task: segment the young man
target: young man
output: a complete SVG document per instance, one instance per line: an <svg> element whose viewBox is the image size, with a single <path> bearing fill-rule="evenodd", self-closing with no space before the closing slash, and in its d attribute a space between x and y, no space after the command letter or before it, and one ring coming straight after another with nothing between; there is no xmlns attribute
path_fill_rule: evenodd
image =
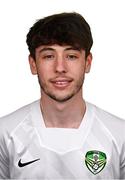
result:
<svg viewBox="0 0 125 180"><path fill-rule="evenodd" d="M80 14L74 13L63 13L46 17L36 22L30 30L27 36L27 43L30 51L29 62L32 74L37 74L41 90L41 96L40 100L34 102L0 119L0 179L6 179L78 179L125 179L125 121L114 116L85 101L82 95L82 87L86 73L90 71L92 56L90 50L93 42L90 28L88 24Z"/></svg>

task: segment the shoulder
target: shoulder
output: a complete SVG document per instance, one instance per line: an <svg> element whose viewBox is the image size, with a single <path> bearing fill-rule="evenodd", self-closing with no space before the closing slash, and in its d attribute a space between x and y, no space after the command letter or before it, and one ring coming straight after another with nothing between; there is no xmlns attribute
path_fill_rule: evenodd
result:
<svg viewBox="0 0 125 180"><path fill-rule="evenodd" d="M106 128L110 128L115 130L117 127L117 130L119 126L119 128L123 128L123 127L125 124L125 120L119 117L118 117L115 115L96 106L94 105L93 105L95 110L95 114L98 119L108 127Z"/></svg>
<svg viewBox="0 0 125 180"><path fill-rule="evenodd" d="M92 109L93 115L96 121L98 121L101 125L107 129L107 133L108 131L114 139L115 139L119 142L123 143L123 140L125 143L125 120L114 115L94 105L90 103L88 103L90 108Z"/></svg>
<svg viewBox="0 0 125 180"><path fill-rule="evenodd" d="M125 124L125 119L123 119L119 117L118 117L115 115L109 112L104 110L93 104L87 102L87 103L89 107L90 108L91 108L93 113L96 117L98 119L103 123L109 127L113 125L111 124L115 125L113 127L121 126Z"/></svg>
<svg viewBox="0 0 125 180"><path fill-rule="evenodd" d="M22 107L11 113L0 118L0 134L5 133L3 132L8 131L10 132L14 129L29 116L31 112L31 106L36 104L39 101L35 101L31 103Z"/></svg>

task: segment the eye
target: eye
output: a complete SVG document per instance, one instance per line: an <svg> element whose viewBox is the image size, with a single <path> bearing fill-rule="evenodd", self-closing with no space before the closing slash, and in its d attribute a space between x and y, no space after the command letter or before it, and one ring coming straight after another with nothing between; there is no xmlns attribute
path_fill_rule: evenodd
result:
<svg viewBox="0 0 125 180"><path fill-rule="evenodd" d="M50 60L54 59L54 55L50 54L46 55L45 54L42 58L46 60Z"/></svg>
<svg viewBox="0 0 125 180"><path fill-rule="evenodd" d="M77 56L73 54L69 54L68 56L67 54L67 59L70 60L74 60L78 59L78 56Z"/></svg>

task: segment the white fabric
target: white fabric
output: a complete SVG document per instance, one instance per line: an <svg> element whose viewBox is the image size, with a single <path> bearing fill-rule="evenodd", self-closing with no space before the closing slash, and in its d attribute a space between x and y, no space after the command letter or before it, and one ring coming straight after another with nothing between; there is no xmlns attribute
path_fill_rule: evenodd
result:
<svg viewBox="0 0 125 180"><path fill-rule="evenodd" d="M0 179L43 179L41 180L50 179L54 180L61 179L77 179L125 179L125 121L110 114L87 102L86 103L86 112L79 128L78 129L60 128L46 128L44 122L40 108L40 101L38 100L18 110L11 114L0 119ZM105 167L98 174L93 174L87 167L85 163L85 156L88 151L94 151L94 150L103 152L106 154L107 160ZM37 160L37 161L24 166L19 168L18 163L20 159L22 164L30 161Z"/></svg>

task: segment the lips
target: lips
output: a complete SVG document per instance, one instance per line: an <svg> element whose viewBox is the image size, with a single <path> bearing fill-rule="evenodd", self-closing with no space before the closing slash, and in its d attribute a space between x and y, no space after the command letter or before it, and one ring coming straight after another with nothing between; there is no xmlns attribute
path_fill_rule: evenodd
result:
<svg viewBox="0 0 125 180"><path fill-rule="evenodd" d="M72 79L64 78L59 78L51 80L51 84L52 82L54 86L58 88L65 88L70 85L70 84L73 80Z"/></svg>

